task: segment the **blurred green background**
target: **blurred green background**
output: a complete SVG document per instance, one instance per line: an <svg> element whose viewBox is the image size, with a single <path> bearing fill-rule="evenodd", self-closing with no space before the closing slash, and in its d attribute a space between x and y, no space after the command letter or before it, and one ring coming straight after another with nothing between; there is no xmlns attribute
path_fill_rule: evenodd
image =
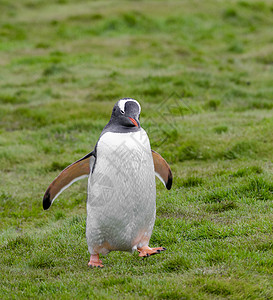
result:
<svg viewBox="0 0 273 300"><path fill-rule="evenodd" d="M214 0L126 1L25 0L19 1L0 0L0 243L0 298L117 299L123 298L202 299L273 299L272 277L273 265L272 219L273 197L272 165L273 127L273 1L218 1ZM114 102L124 97L136 98L142 106L141 124L150 136L151 146L169 162L174 174L173 188L169 193L157 180L157 218L151 242L152 246L166 246L168 251L145 260L127 253L111 253L104 260L105 268L101 270L87 269L88 253L85 238L85 222L86 180L77 183L59 197L48 212L42 211L42 197L48 185L61 170L93 149L101 131L109 119Z"/></svg>

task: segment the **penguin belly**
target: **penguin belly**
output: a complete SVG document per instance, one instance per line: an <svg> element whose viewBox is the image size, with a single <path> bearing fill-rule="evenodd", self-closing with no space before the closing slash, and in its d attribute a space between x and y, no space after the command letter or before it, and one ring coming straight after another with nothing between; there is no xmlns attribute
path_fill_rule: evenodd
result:
<svg viewBox="0 0 273 300"><path fill-rule="evenodd" d="M93 172L91 172L88 181L87 212L87 217L86 234L88 247L90 254L106 254L111 251L133 251L140 247L147 246L152 233L155 220L156 208L156 191L154 167L149 140L145 131L142 128L140 131L127 133L118 133L108 132L102 135L97 145L97 150L96 161Z"/></svg>

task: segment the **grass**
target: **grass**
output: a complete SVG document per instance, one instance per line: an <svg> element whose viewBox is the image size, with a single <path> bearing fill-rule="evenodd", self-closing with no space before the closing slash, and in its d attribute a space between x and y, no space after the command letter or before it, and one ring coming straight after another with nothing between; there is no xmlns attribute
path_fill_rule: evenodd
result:
<svg viewBox="0 0 273 300"><path fill-rule="evenodd" d="M124 1L114 5L111 1L25 0L14 2L0 0L0 63L1 69L0 80L0 218L0 299L88 299L153 298L162 299L273 299L272 277L273 265L272 219L273 199L272 164L273 128L272 45L273 7L271 1L230 1L226 2L206 1ZM62 194L49 211L42 211L42 197L49 183L66 166L92 150L102 129L109 119L113 105L119 98L132 97L140 101L142 108L141 123L149 135L152 148L162 154L171 165L174 175L174 183L171 191L165 190L161 183L157 182L157 218L151 241L152 246L164 246L168 250L160 255L142 260L135 254L112 252L104 260L105 268L101 270L87 268L89 256L85 238L85 222L86 180L80 181Z"/></svg>

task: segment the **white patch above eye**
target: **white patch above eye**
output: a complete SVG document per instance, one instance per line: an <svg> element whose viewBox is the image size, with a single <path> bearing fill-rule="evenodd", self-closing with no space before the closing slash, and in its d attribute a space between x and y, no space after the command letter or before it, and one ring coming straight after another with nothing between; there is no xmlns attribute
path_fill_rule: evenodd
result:
<svg viewBox="0 0 273 300"><path fill-rule="evenodd" d="M121 111L124 112L125 112L125 106L126 102L130 101L134 102L138 105L139 109L139 112L141 112L141 107L139 103L137 103L139 102L133 99L129 98L127 99L123 99L119 100L118 105Z"/></svg>

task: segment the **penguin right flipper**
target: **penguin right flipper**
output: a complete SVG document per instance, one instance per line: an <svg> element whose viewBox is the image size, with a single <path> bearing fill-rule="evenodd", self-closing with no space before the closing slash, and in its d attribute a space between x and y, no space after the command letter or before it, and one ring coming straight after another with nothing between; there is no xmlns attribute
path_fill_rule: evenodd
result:
<svg viewBox="0 0 273 300"><path fill-rule="evenodd" d="M91 152L79 160L73 163L63 170L54 180L47 189L43 198L43 207L45 211L50 207L53 202L59 195L63 191L75 182L83 178L88 177L93 167L95 162L95 158L94 151Z"/></svg>
<svg viewBox="0 0 273 300"><path fill-rule="evenodd" d="M172 185L172 178L173 178L171 170L168 164L162 156L158 153L153 150L151 150L152 152L153 159L155 171L156 176L160 179L168 190L170 190Z"/></svg>

